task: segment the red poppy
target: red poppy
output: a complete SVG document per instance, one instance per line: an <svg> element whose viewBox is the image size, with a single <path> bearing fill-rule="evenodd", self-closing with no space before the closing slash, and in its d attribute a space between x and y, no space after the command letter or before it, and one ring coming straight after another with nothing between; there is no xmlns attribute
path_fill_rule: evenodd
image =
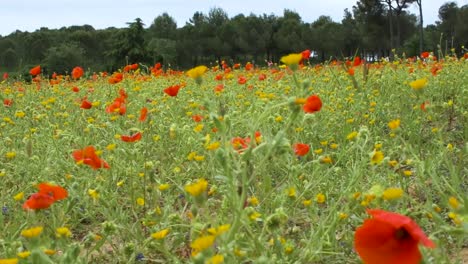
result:
<svg viewBox="0 0 468 264"><path fill-rule="evenodd" d="M265 80L267 78L266 74L262 73L263 74L260 74L258 79L261 81Z"/></svg>
<svg viewBox="0 0 468 264"><path fill-rule="evenodd" d="M239 69L241 65L240 63L237 63L233 65L234 70L235 69Z"/></svg>
<svg viewBox="0 0 468 264"><path fill-rule="evenodd" d="M93 169L106 168L106 169L110 168L110 167L107 162L101 159L97 156L95 148L92 146L88 146L83 149L74 151L72 155L76 162L82 162L87 165L91 166Z"/></svg>
<svg viewBox="0 0 468 264"><path fill-rule="evenodd" d="M297 143L293 145L293 147L294 151L297 156L304 156L310 151L310 147L308 144L298 143Z"/></svg>
<svg viewBox="0 0 468 264"><path fill-rule="evenodd" d="M60 186L53 185L46 183L40 183L38 186L39 192L37 193L46 194L50 196L56 201L64 199L68 197L68 193L67 190Z"/></svg>
<svg viewBox="0 0 468 264"><path fill-rule="evenodd" d="M313 96L308 97L303 107L304 112L309 113L314 113L320 111L320 110L322 106L322 102L320 98L316 95L311 95Z"/></svg>
<svg viewBox="0 0 468 264"><path fill-rule="evenodd" d="M58 73L54 72L51 77L52 79L56 79L57 78L57 74Z"/></svg>
<svg viewBox="0 0 468 264"><path fill-rule="evenodd" d="M249 70L253 69L254 65L252 63L248 62L245 66L245 70L247 71L251 71Z"/></svg>
<svg viewBox="0 0 468 264"><path fill-rule="evenodd" d="M72 74L72 78L76 80L77 79L81 78L83 76L84 72L83 68L82 68L78 66L74 68L73 67Z"/></svg>
<svg viewBox="0 0 468 264"><path fill-rule="evenodd" d="M248 81L247 80L244 76L240 76L239 78L238 76L238 84L244 84Z"/></svg>
<svg viewBox="0 0 468 264"><path fill-rule="evenodd" d="M301 53L302 55L302 59L304 60L308 60L310 58L311 52L311 51L307 49L307 50L302 51Z"/></svg>
<svg viewBox="0 0 468 264"><path fill-rule="evenodd" d="M38 210L42 209L46 209L48 208L55 202L54 197L48 194L42 193L33 193L23 205L23 209Z"/></svg>
<svg viewBox="0 0 468 264"><path fill-rule="evenodd" d="M125 98L121 97L117 97L119 98L114 99L114 102L106 108L106 112L109 113L119 113L120 115L124 115L126 112Z"/></svg>
<svg viewBox="0 0 468 264"><path fill-rule="evenodd" d="M74 91L75 93L80 91L81 90L77 87L75 85L72 89L73 93Z"/></svg>
<svg viewBox="0 0 468 264"><path fill-rule="evenodd" d="M140 112L139 122L140 120L140 122L144 122L147 118L148 109L145 107L143 107Z"/></svg>
<svg viewBox="0 0 468 264"><path fill-rule="evenodd" d="M465 53L464 56L465 59L468 59L468 53Z"/></svg>
<svg viewBox="0 0 468 264"><path fill-rule="evenodd" d="M181 87L180 85L174 85L169 87L165 89L164 88L164 93L165 93L170 96L173 97L177 96L178 92Z"/></svg>
<svg viewBox="0 0 468 264"><path fill-rule="evenodd" d="M435 248L435 244L428 238L417 224L409 217L395 213L376 209L368 209L367 212L372 218L365 220L362 226L358 227L355 233L355 247L358 254L365 263L391 264L395 263L406 264L417 264L421 262L422 257L417 245L420 243L429 248Z"/></svg>
<svg viewBox="0 0 468 264"><path fill-rule="evenodd" d="M129 136L130 135L121 135L121 140L125 142L135 142L141 140L142 136L140 132L138 132L134 134Z"/></svg>
<svg viewBox="0 0 468 264"><path fill-rule="evenodd" d="M233 148L239 152L243 151L243 150L248 148L250 142L250 138L245 138L245 139L240 137L236 137L231 140L231 145L232 143Z"/></svg>
<svg viewBox="0 0 468 264"><path fill-rule="evenodd" d="M215 80L219 81L223 80L223 75L221 74L219 74L215 76Z"/></svg>
<svg viewBox="0 0 468 264"><path fill-rule="evenodd" d="M41 66L39 65L35 67L30 70L30 74L33 76L39 75L41 72Z"/></svg>
<svg viewBox="0 0 468 264"><path fill-rule="evenodd" d="M11 99L4 99L3 103L5 107L9 107L13 104L13 100Z"/></svg>
<svg viewBox="0 0 468 264"><path fill-rule="evenodd" d="M3 80L9 79L7 78L9 77L8 73L5 72L3 75Z"/></svg>
<svg viewBox="0 0 468 264"><path fill-rule="evenodd" d="M429 52L425 51L426 52L422 52L420 56L422 57L420 58L428 58L430 54Z"/></svg>
<svg viewBox="0 0 468 264"><path fill-rule="evenodd" d="M217 92L222 92L224 89L224 85L223 84L219 84L215 87L214 91Z"/></svg>
<svg viewBox="0 0 468 264"><path fill-rule="evenodd" d="M353 61L353 66L357 66L361 65L362 61L360 57L358 56L356 56Z"/></svg>
<svg viewBox="0 0 468 264"><path fill-rule="evenodd" d="M354 68L349 68L348 70L348 74L352 76L354 76L355 72Z"/></svg>
<svg viewBox="0 0 468 264"><path fill-rule="evenodd" d="M201 115L192 115L192 120L196 122L201 122L203 120L203 116Z"/></svg>
<svg viewBox="0 0 468 264"><path fill-rule="evenodd" d="M161 69L162 67L161 63L157 62L159 63L157 63L154 65L154 69L157 70Z"/></svg>
<svg viewBox="0 0 468 264"><path fill-rule="evenodd" d="M426 108L427 105L429 105L429 101L427 101L423 102L420 106L420 109L425 112L427 111Z"/></svg>
<svg viewBox="0 0 468 264"><path fill-rule="evenodd" d="M123 74L118 72L119 73L115 73L109 78L108 82L111 84L115 84L121 82L123 79Z"/></svg>
<svg viewBox="0 0 468 264"><path fill-rule="evenodd" d="M84 109L88 109L92 108L92 103L89 101L88 101L86 97L82 100L82 102L80 108Z"/></svg>

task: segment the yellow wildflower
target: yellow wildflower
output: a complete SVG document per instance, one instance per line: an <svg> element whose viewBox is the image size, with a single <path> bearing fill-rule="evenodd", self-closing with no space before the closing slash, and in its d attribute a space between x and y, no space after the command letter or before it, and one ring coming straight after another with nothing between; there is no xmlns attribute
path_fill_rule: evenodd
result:
<svg viewBox="0 0 468 264"><path fill-rule="evenodd" d="M146 205L145 204L145 200L144 199L140 197L139 199L138 197L136 201L137 205L142 206Z"/></svg>
<svg viewBox="0 0 468 264"><path fill-rule="evenodd" d="M371 164L376 165L377 165L381 164L384 158L384 155L382 151L374 151L374 152L371 159Z"/></svg>
<svg viewBox="0 0 468 264"><path fill-rule="evenodd" d="M215 150L219 148L220 146L220 142L216 141L217 142L214 142L206 146L206 149L209 150Z"/></svg>
<svg viewBox="0 0 468 264"><path fill-rule="evenodd" d="M254 211L254 212L249 215L250 220L254 221L258 219L259 217L260 219L261 214L257 212Z"/></svg>
<svg viewBox="0 0 468 264"><path fill-rule="evenodd" d="M52 255L56 254L56 250L50 249L44 249L44 251L43 252L47 255Z"/></svg>
<svg viewBox="0 0 468 264"><path fill-rule="evenodd" d="M21 235L24 237L29 238L37 237L38 236L42 233L43 229L42 225L41 226L35 227L21 231Z"/></svg>
<svg viewBox="0 0 468 264"><path fill-rule="evenodd" d="M397 199L402 197L404 193L402 189L400 188L389 188L384 191L382 196L384 200L392 200Z"/></svg>
<svg viewBox="0 0 468 264"><path fill-rule="evenodd" d="M160 240L165 238L168 234L170 230L166 228L166 229L161 230L157 232L151 234L151 236L153 239Z"/></svg>
<svg viewBox="0 0 468 264"><path fill-rule="evenodd" d="M400 125L400 119L396 119L394 120L393 120L388 123L388 127L392 130L393 130L397 129Z"/></svg>
<svg viewBox="0 0 468 264"><path fill-rule="evenodd" d="M338 214L338 217L342 220L346 219L347 217L348 219L348 214L341 212Z"/></svg>
<svg viewBox="0 0 468 264"><path fill-rule="evenodd" d="M249 198L248 199L248 203L253 206L257 206L259 203L258 199L254 196L253 196Z"/></svg>
<svg viewBox="0 0 468 264"><path fill-rule="evenodd" d="M189 184L185 186L185 191L189 193L191 195L195 197L199 196L207 190L208 182L203 178L198 180L195 183Z"/></svg>
<svg viewBox="0 0 468 264"><path fill-rule="evenodd" d="M56 236L59 237L71 237L72 234L70 230L66 227L60 227L56 229Z"/></svg>
<svg viewBox="0 0 468 264"><path fill-rule="evenodd" d="M296 65L298 65L302 59L302 54L300 53L294 53L286 56L281 57L281 62L289 66Z"/></svg>
<svg viewBox="0 0 468 264"><path fill-rule="evenodd" d="M321 204L325 202L326 198L324 194L320 193L316 195L316 202Z"/></svg>
<svg viewBox="0 0 468 264"><path fill-rule="evenodd" d="M219 264L224 263L224 256L219 254L217 254L215 255L206 261L205 264Z"/></svg>
<svg viewBox="0 0 468 264"><path fill-rule="evenodd" d="M288 190L288 197L293 198L297 197L296 196L296 191L294 187L290 187Z"/></svg>
<svg viewBox="0 0 468 264"><path fill-rule="evenodd" d="M8 259L0 259L0 264L17 264L19 260L16 258L12 258Z"/></svg>
<svg viewBox="0 0 468 264"><path fill-rule="evenodd" d="M17 194L13 197L15 201L19 201L23 199L24 195L24 192L21 192Z"/></svg>
<svg viewBox="0 0 468 264"><path fill-rule="evenodd" d="M409 177L413 175L412 171L410 170L404 170L403 173L405 176Z"/></svg>
<svg viewBox="0 0 468 264"><path fill-rule="evenodd" d="M160 191L164 191L167 190L170 186L170 185L166 183L167 184L160 184L158 187L158 188Z"/></svg>
<svg viewBox="0 0 468 264"><path fill-rule="evenodd" d="M7 152L5 155L6 158L12 159L16 157L16 152Z"/></svg>
<svg viewBox="0 0 468 264"><path fill-rule="evenodd" d="M93 189L88 189L88 195L94 199L95 200L99 198L99 194L97 190Z"/></svg>
<svg viewBox="0 0 468 264"><path fill-rule="evenodd" d="M17 252L17 256L20 258L24 259L28 258L31 254L31 252L29 251L23 251L18 253ZM1 264L1 260L0 262Z"/></svg>
<svg viewBox="0 0 468 264"><path fill-rule="evenodd" d="M454 209L458 209L460 206L459 202L458 201L455 197L451 196L448 201L449 205Z"/></svg>
<svg viewBox="0 0 468 264"><path fill-rule="evenodd" d="M348 139L346 140L353 140L358 136L358 132L354 131L350 133L349 133L346 138Z"/></svg>
<svg viewBox="0 0 468 264"><path fill-rule="evenodd" d="M312 200L310 199L305 199L307 200L303 200L302 203L305 207L307 207L311 205L312 204Z"/></svg>
<svg viewBox="0 0 468 264"><path fill-rule="evenodd" d="M408 84L410 85L412 89L417 90L415 91L423 89L427 84L428 82L427 78L421 78L423 79L419 79L411 82Z"/></svg>
<svg viewBox="0 0 468 264"><path fill-rule="evenodd" d="M188 72L187 70L187 75L192 78L195 79L197 79L201 77L208 69L206 66L202 65L191 69Z"/></svg>
<svg viewBox="0 0 468 264"><path fill-rule="evenodd" d="M192 256L195 256L202 251L210 247L214 244L215 240L216 237L212 235L206 235L208 236L203 236L196 239L191 243L192 252Z"/></svg>

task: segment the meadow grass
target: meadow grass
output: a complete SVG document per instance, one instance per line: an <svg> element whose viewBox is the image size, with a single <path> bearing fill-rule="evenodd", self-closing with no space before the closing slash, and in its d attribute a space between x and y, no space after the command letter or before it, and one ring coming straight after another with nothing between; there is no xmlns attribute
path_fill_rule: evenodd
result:
<svg viewBox="0 0 468 264"><path fill-rule="evenodd" d="M0 97L14 101L10 106L1 106L0 187L1 206L0 259L18 258L19 263L222 263L360 263L353 247L354 231L367 217L366 208L379 208L410 216L438 246L434 250L423 249L425 263L462 263L460 252L467 247L467 147L468 61L447 56L443 61L398 60L357 66L353 76L339 63L302 67L295 72L283 67L236 69L226 73L213 67L196 81L181 73L143 74L139 70L125 73L122 82L109 84L108 77L98 76L76 80L65 78L52 85L45 79L33 84L8 79L0 84ZM22 205L42 181L68 189L68 197L43 210L23 210ZM110 165L109 169L94 169L73 159L72 152L93 145L99 157ZM104 110L117 98L122 88L126 94L126 114L108 113ZM318 95L324 106L316 113L304 113L302 102L311 95ZM295 154L293 146L297 143L309 144L311 150L303 156ZM176 97L167 96L162 90L177 83L182 86ZM123 142L120 135L131 135L142 132L142 139L136 142ZM42 232L36 236L21 235L23 230L43 226ZM410 82L427 78L427 84L419 90L412 89ZM142 107L148 108L148 118L143 122L138 121ZM94 105L91 109L80 109L84 96ZM224 84L224 90L214 91L218 84ZM248 81L244 84L239 83L240 75Z"/></svg>

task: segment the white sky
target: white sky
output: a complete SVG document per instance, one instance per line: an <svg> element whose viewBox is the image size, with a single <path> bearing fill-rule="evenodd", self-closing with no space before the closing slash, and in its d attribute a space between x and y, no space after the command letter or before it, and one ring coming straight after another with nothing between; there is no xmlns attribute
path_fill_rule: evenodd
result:
<svg viewBox="0 0 468 264"><path fill-rule="evenodd" d="M139 16L148 27L156 17L165 11L175 19L179 27L183 26L193 15L197 10L207 14L211 7L219 7L225 10L231 18L240 13L247 15L251 13L258 14L271 14L282 15L285 8L298 12L305 22L313 22L321 15L329 15L334 21L341 22L345 7L351 10L358 0L217 0L91 0L0 0L0 35L6 36L18 29L22 31L34 31L42 27L53 29L65 26L89 24L96 29L101 29L113 26L118 28L126 27L126 22L130 22ZM443 0L422 0L423 6L424 24L434 24L438 17L438 8L447 1ZM468 4L468 0L453 0L460 6ZM414 13L418 12L416 5L410 7L410 11Z"/></svg>

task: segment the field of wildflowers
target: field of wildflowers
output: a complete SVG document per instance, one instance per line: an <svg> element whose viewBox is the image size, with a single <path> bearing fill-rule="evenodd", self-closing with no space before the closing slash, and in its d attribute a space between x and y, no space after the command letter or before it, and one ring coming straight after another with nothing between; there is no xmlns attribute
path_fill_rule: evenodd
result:
<svg viewBox="0 0 468 264"><path fill-rule="evenodd" d="M0 139L0 196L1 202L0 263L363 263L447 263L467 262L467 179L468 57L447 56L439 60L428 52L417 58L398 58L393 62L365 63L357 57L348 61L333 61L320 65L308 65L305 52L282 57L281 64L265 68L247 65L221 63L213 67L200 66L186 72L134 64L112 74L87 72L77 66L68 76L42 75L40 66L31 69L32 83L11 80L6 74L0 86Z"/></svg>

